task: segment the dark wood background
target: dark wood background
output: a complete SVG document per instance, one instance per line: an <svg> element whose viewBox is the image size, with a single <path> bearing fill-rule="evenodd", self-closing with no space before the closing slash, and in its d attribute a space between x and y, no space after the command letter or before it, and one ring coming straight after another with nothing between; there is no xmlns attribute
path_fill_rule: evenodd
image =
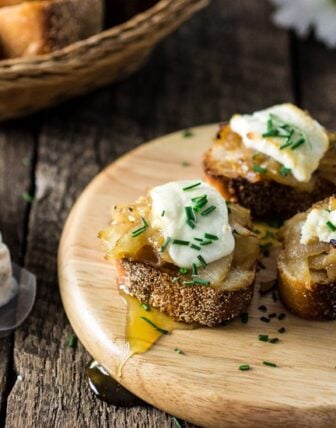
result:
<svg viewBox="0 0 336 428"><path fill-rule="evenodd" d="M129 79L58 107L24 119L0 125L0 228L12 252L13 259L36 274L38 279L38 294L36 304L28 320L9 338L0 340L0 425L16 428L25 427L174 427L173 418L156 409L141 407L128 409L109 406L95 398L87 386L84 370L90 357L80 344L73 350L66 344L72 332L63 310L58 291L56 257L60 233L69 210L84 187L98 171L127 151L150 139L181 128L223 120L235 112L253 111L282 101L293 101L306 108L327 126L336 129L336 53L310 39L304 43L288 32L275 29L270 20L271 8L266 0L213 0L212 4L159 45L144 68ZM25 202L21 196L26 190L35 198L32 203Z"/></svg>

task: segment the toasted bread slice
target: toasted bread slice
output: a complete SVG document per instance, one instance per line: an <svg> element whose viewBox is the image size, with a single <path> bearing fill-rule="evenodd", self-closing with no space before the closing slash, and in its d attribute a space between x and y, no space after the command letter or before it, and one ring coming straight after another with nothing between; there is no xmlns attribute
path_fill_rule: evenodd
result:
<svg viewBox="0 0 336 428"><path fill-rule="evenodd" d="M150 218L149 213L152 204L148 198L140 198L133 206L115 208L111 226L98 234L104 242L108 250L106 257L112 260L116 267L117 281L121 288L140 301L160 310L175 320L209 326L214 326L242 314L248 307L252 299L257 259L259 254L259 245L258 238L251 232L252 226L248 210L234 204L230 205L229 223L235 231L234 235L235 245L233 253L198 269L198 274L208 282L205 286L192 283L194 277L190 269L182 270L176 266L165 252L160 251L163 243L163 239L159 232L150 226L136 239L129 233L142 218Z"/></svg>
<svg viewBox="0 0 336 428"><path fill-rule="evenodd" d="M217 188L224 196L250 209L254 218L270 218L275 215L286 219L301 211L308 209L312 204L336 192L336 183L332 169L336 162L336 154L333 148L329 150L321 161L318 169L308 183L302 183L298 181L291 175L279 175L280 164L274 160L260 153L256 153L252 150L245 147L239 135L235 134L228 125L223 125L219 132L215 141L211 148L205 153L203 163L207 181ZM266 173L254 172L253 167L256 161L256 157L268 167ZM335 135L329 133L331 147L336 140Z"/></svg>
<svg viewBox="0 0 336 428"><path fill-rule="evenodd" d="M188 323L194 323L211 327L241 315L249 307L253 294L255 274L254 268L248 271L236 269L232 270L227 281L219 287L191 286L183 286L182 279L176 281L176 270L165 270L159 269L143 262L136 262L125 259L115 261L118 283L132 295L140 301L160 310L176 321Z"/></svg>
<svg viewBox="0 0 336 428"><path fill-rule="evenodd" d="M294 313L303 318L309 319L324 320L336 319L336 249L332 243L316 241L306 244L300 244L301 234L301 228L305 221L310 210L306 212L298 214L286 222L280 232L279 237L282 243L282 248L278 256L279 289L281 298L285 305ZM314 205L312 208L327 208L331 202L336 207L336 199L332 197Z"/></svg>
<svg viewBox="0 0 336 428"><path fill-rule="evenodd" d="M48 53L63 47L73 42L80 40L96 33L102 29L103 21L103 0L44 0L40 1L29 1L11 6L0 8L0 39L2 56L6 58L26 57Z"/></svg>

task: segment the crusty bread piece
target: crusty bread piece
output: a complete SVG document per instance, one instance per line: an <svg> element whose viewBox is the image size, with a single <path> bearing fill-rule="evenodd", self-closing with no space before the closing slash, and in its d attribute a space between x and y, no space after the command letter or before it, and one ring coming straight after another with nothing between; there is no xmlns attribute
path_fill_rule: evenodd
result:
<svg viewBox="0 0 336 428"><path fill-rule="evenodd" d="M218 134L217 138L213 145L204 155L203 165L207 181L215 187L226 197L250 209L254 218L271 218L275 215L286 219L301 211L308 209L312 204L336 192L335 180L331 181L330 166L331 162L336 163L336 154L333 148L327 152L318 169L309 183L300 183L292 176L282 176L278 173L280 164L269 158L269 166L266 174L254 172L252 168L256 161L254 156L259 156L265 161L265 155L257 154L252 150L245 147L242 142L240 137L232 131L228 125L224 125ZM335 135L330 134L331 143L335 141ZM324 175L323 167L324 163L327 171Z"/></svg>
<svg viewBox="0 0 336 428"><path fill-rule="evenodd" d="M6 58L27 57L47 53L63 47L71 43L90 36L98 32L102 29L103 19L103 0L44 0L40 1L30 1L11 6L0 8L0 41L2 56Z"/></svg>
<svg viewBox="0 0 336 428"><path fill-rule="evenodd" d="M174 320L189 323L195 323L208 326L213 326L240 315L246 310L252 299L257 259L259 254L259 245L258 238L251 232L252 226L249 211L235 204L230 205L229 221L234 231L235 247L233 253L202 268L198 268L198 274L201 278L210 280L210 285L184 284L194 278L189 268L186 273L182 273L179 267L174 265L167 252L160 251L163 242L163 238L159 231L150 226L136 238L132 237L130 231L134 230L134 225L142 221L141 217L150 218L151 201L147 198L140 198L136 203L126 207L115 207L112 222L110 227L99 233L99 237L103 240L107 249L106 258L111 259L116 268L117 281L122 290L137 298L140 302L145 303L167 314Z"/></svg>
<svg viewBox="0 0 336 428"><path fill-rule="evenodd" d="M306 212L298 214L286 222L278 235L283 245L278 258L279 286L279 290L281 298L284 303L292 312L305 319L328 320L336 319L336 249L331 243L319 242L315 242L304 245L300 243L301 227L305 220L310 210ZM335 197L331 197L314 205L312 208L317 207L328 207L329 200L333 200L336 209Z"/></svg>
<svg viewBox="0 0 336 428"><path fill-rule="evenodd" d="M237 287L228 289L224 287L219 288L200 286L183 286L180 281L174 281L177 271L161 270L142 262L136 262L125 259L115 261L118 281L129 293L140 301L160 310L176 321L188 323L195 323L211 327L241 315L249 307L253 294L255 274L254 268L249 272L238 271L234 273L237 277Z"/></svg>

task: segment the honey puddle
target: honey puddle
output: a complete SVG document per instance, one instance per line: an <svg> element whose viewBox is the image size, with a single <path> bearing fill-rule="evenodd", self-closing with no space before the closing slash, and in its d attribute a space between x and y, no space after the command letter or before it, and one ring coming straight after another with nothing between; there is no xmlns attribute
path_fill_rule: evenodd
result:
<svg viewBox="0 0 336 428"><path fill-rule="evenodd" d="M137 299L129 295L122 290L120 293L127 306L126 334L126 338L128 345L128 352L127 359L129 359L132 355L146 352L160 337L170 333L174 330L178 329L183 330L193 329L194 326L174 321L166 315L158 310L150 307L149 306L147 311L139 302Z"/></svg>

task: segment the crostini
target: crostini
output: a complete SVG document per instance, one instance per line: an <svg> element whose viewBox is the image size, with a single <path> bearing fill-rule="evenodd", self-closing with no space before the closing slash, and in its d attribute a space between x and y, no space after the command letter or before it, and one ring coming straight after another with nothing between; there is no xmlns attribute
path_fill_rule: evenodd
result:
<svg viewBox="0 0 336 428"><path fill-rule="evenodd" d="M278 260L279 282L279 288L281 299L292 312L303 318L324 320L336 319L336 198L332 196L316 204L306 212L298 214L286 222L279 234L282 245Z"/></svg>
<svg viewBox="0 0 336 428"><path fill-rule="evenodd" d="M259 252L258 239L251 230L252 226L249 211L235 204L228 204L216 189L201 180L168 182L152 189L132 205L114 207L112 225L98 234L107 249L106 257L115 263L119 286L125 291L139 300L165 313L174 320L208 326L214 326L238 316L246 310L252 299L256 265Z"/></svg>
<svg viewBox="0 0 336 428"><path fill-rule="evenodd" d="M250 209L253 218L270 218L275 215L286 219L301 211L308 209L312 204L336 192L336 181L335 177L336 153L334 147L336 135L328 132L306 112L291 103L278 105L249 115L234 115L228 124L223 124L212 147L204 155L204 168L207 180L219 190L224 196Z"/></svg>

